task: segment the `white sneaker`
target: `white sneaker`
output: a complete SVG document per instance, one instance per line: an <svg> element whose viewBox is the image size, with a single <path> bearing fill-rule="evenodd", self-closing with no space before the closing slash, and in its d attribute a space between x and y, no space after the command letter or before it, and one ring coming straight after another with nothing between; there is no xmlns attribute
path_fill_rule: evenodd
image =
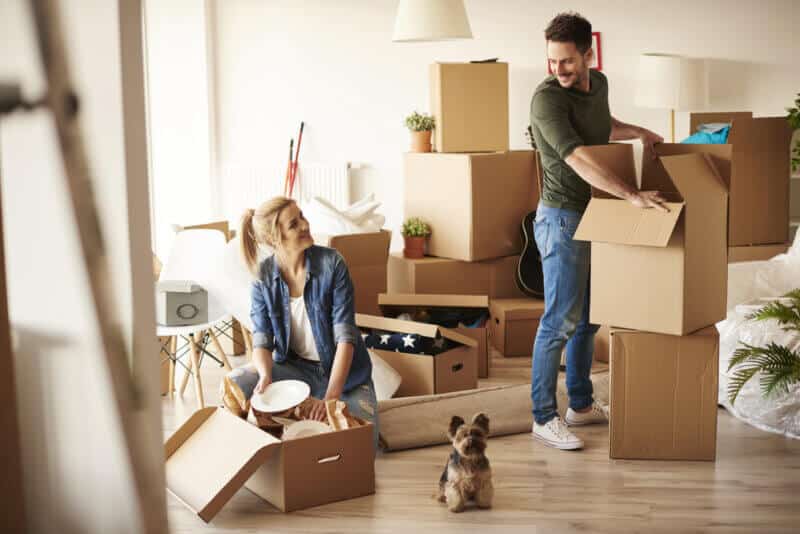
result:
<svg viewBox="0 0 800 534"><path fill-rule="evenodd" d="M577 412L570 408L567 410L565 418L567 425L572 426L578 426L592 424L608 424L608 419L607 408L595 402L592 403L591 410L585 413Z"/></svg>
<svg viewBox="0 0 800 534"><path fill-rule="evenodd" d="M563 450L571 450L583 448L584 442L570 431L566 425L558 415L556 417L541 426L534 421L532 432L533 437L539 441L550 447Z"/></svg>

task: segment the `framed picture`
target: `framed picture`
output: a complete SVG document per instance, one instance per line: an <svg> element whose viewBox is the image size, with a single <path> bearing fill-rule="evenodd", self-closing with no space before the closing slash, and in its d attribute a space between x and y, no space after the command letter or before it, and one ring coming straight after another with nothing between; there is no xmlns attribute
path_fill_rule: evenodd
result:
<svg viewBox="0 0 800 534"><path fill-rule="evenodd" d="M594 57L590 67L597 70L602 71L602 49L601 36L600 32L592 32L592 47L594 51ZM547 70L548 74L552 75L553 74L552 70L550 66L549 60L547 60Z"/></svg>

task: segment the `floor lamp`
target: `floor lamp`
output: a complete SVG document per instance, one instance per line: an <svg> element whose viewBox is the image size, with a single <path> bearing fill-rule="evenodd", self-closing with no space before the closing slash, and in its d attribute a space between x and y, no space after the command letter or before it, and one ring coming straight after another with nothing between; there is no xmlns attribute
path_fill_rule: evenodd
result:
<svg viewBox="0 0 800 534"><path fill-rule="evenodd" d="M670 141L675 143L675 111L685 111L693 109L701 109L706 106L707 96L705 66L702 61L674 55L645 53L640 56L635 87L635 106L670 110Z"/></svg>

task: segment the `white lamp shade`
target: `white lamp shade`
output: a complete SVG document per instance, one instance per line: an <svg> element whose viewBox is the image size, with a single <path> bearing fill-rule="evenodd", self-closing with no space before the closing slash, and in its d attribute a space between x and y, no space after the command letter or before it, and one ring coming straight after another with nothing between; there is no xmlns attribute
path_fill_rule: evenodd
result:
<svg viewBox="0 0 800 534"><path fill-rule="evenodd" d="M704 108L707 104L707 89L705 69L705 62L678 56L661 54L644 54L640 56L637 74L635 96L635 105L639 107L667 109L682 111Z"/></svg>
<svg viewBox="0 0 800 534"><path fill-rule="evenodd" d="M394 42L430 41L465 39L471 39L472 35L463 0L400 0L397 12L393 37Z"/></svg>

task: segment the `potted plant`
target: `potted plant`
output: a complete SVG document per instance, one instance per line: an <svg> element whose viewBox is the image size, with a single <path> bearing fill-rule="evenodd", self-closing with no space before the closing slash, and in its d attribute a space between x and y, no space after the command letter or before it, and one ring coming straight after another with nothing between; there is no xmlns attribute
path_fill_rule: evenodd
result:
<svg viewBox="0 0 800 534"><path fill-rule="evenodd" d="M799 92L792 108L787 108L787 119L793 132L800 130L800 94ZM792 174L795 175L800 168L800 136L794 134L794 146L791 150L791 162Z"/></svg>
<svg viewBox="0 0 800 534"><path fill-rule="evenodd" d="M733 404L742 388L755 374L760 374L760 384L763 398L779 392L787 393L790 387L800 382L800 351L793 351L789 348L772 342L763 347L758 347L740 341L741 347L736 350L729 364L728 371L735 370L728 385L728 400ZM770 303L748 317L757 321L775 320L788 332L800 332L800 289L796 289L785 295L783 299Z"/></svg>
<svg viewBox="0 0 800 534"><path fill-rule="evenodd" d="M424 257L425 253L425 245L427 237L432 233L428 224L417 217L408 218L403 224L401 234L403 235L405 246L403 251L404 257L414 259L419 259Z"/></svg>
<svg viewBox="0 0 800 534"><path fill-rule="evenodd" d="M432 131L435 126L435 119L431 115L415 112L405 118L405 124L411 133L411 152L431 152L431 139Z"/></svg>

